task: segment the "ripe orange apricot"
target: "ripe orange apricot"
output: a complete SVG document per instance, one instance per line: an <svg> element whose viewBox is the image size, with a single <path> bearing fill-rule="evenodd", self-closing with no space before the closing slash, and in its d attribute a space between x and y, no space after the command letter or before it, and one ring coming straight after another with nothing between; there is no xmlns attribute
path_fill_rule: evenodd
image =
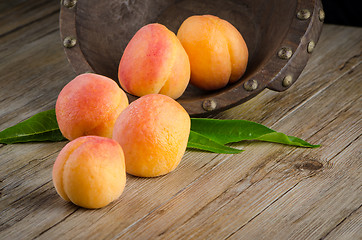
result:
<svg viewBox="0 0 362 240"><path fill-rule="evenodd" d="M126 167L127 173L137 176L144 177L155 177L169 173L177 167L181 160L186 148L190 131L190 117L183 107L178 102L167 96L159 94L151 94L142 97L131 103L120 115L117 120L114 128L113 137L121 145L125 155Z"/></svg>
<svg viewBox="0 0 362 240"><path fill-rule="evenodd" d="M109 138L94 136L84 136L70 142L61 150L54 164L52 173L53 183L59 195L66 201L70 201L79 206L86 208L100 208L105 206L119 197L124 189L126 181L126 177L124 155L121 147L117 142Z"/></svg>
<svg viewBox="0 0 362 240"><path fill-rule="evenodd" d="M230 23L215 16L209 15L193 16L188 18L183 22L178 31L177 36L188 54L191 67L191 77L190 82L194 85L205 90L215 90L224 87L229 83L236 82L245 72L248 60L248 50L245 41L237 29Z"/></svg>
<svg viewBox="0 0 362 240"><path fill-rule="evenodd" d="M163 94L175 99L181 96L185 90L189 82L190 76L190 65L188 57L184 49L174 33L169 30L164 26L160 24L148 24L140 29L129 42L124 52L119 65L119 69L118 73L119 81L123 89L129 93L140 97L148 94L157 93Z"/></svg>
<svg viewBox="0 0 362 240"><path fill-rule="evenodd" d="M66 85L59 94L56 104L56 115L60 130L67 139L72 140L84 135L94 135L112 138L113 127L115 122L121 111L128 106L128 98L122 89L118 86L116 82L109 78L96 74L87 73L78 76Z"/></svg>

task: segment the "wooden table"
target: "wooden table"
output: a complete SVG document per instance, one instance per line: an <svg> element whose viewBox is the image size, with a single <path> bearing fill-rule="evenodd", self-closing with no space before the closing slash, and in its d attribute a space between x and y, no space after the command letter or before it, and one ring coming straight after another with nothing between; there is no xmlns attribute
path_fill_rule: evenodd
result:
<svg viewBox="0 0 362 240"><path fill-rule="evenodd" d="M243 153L235 155L216 154L192 150L187 151L179 167L173 173L157 178L138 178L127 175L127 186L120 199L100 210L85 210L64 201L56 194L51 177L52 166L57 155L66 142L0 145L0 239L192 239L362 239L361 196L361 118L362 68L361 61L362 28L325 25L319 42L307 66L298 80L288 91L280 93L266 90L248 102L212 117L223 119L247 119L266 125L278 131L305 139L314 144L323 144L319 149L305 149L260 142L241 142L232 146L245 149ZM16 0L0 2L0 131L41 111L54 108L57 96L63 86L75 76L65 56L59 35L59 2L46 0Z"/></svg>

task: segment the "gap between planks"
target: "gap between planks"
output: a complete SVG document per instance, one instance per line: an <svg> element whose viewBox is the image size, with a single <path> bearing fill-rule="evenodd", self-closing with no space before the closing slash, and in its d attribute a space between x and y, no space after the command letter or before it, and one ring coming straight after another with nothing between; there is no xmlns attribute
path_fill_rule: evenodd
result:
<svg viewBox="0 0 362 240"><path fill-rule="evenodd" d="M352 212L340 222L337 224L338 225L319 240L332 239L347 239L345 240L353 239L357 239L361 237L362 235L362 231L361 227L362 221L361 204L357 209Z"/></svg>

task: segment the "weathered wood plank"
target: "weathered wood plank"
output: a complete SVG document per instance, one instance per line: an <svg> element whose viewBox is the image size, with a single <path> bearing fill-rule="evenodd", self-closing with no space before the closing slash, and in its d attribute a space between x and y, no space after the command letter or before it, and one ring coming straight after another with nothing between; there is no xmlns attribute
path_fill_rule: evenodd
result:
<svg viewBox="0 0 362 240"><path fill-rule="evenodd" d="M15 124L41 111L54 108L56 98L61 89L68 81L74 77L74 73L70 69L61 46L58 30L58 15L53 15L11 34L26 36L32 40L21 45L15 41L0 46L1 52L12 57L5 57L6 61L0 64L0 87L1 91L0 98L0 130ZM1 179L26 165L33 159L42 158L47 155L60 150L59 147L53 148L48 146L59 146L59 144L33 145L29 144L20 149L19 145L14 145L3 147L0 156L1 162L0 173ZM42 28L44 32L53 32L47 35L38 36Z"/></svg>
<svg viewBox="0 0 362 240"><path fill-rule="evenodd" d="M53 106L58 93L63 85L74 76L67 61L60 43L59 26L58 20L59 16L59 1L36 0L24 1L18 1L8 2L9 7L4 11L0 11L1 24L1 32L8 32L0 37L0 57L1 61L0 68L0 88L2 89L0 97L1 110L0 113L0 130L14 124L11 120L14 117L18 117L14 121L19 121L32 115L34 113L26 113L26 111L37 110L50 102ZM2 30L9 27L9 31Z"/></svg>
<svg viewBox="0 0 362 240"><path fill-rule="evenodd" d="M60 8L59 1L53 0L26 0L28 1L20 0L5 1L0 3L0 38L5 36L13 32L17 31L34 23L50 15L58 12Z"/></svg>
<svg viewBox="0 0 362 240"><path fill-rule="evenodd" d="M361 207L357 209L348 216L346 218L342 219L340 223L330 232L326 234L327 235L321 239L323 239L327 240L328 239L338 239L343 240L356 239L361 238L362 234L362 216Z"/></svg>
<svg viewBox="0 0 362 240"><path fill-rule="evenodd" d="M22 1L18 6L13 0L14 5L0 15L1 20L0 55L1 62L0 67L0 131L41 111L53 108L58 94L61 89L74 75L67 61L62 48L59 33L58 19L59 1ZM55 157L65 143L42 143L38 144L20 144L4 146L0 146L0 208L1 214L0 231L7 229L15 223L21 221L27 215L42 217L33 222L29 222L29 232L38 226L54 224L62 219L69 212L61 213L67 210L67 205L60 199L54 198L53 186L51 180L51 169ZM59 202L55 205L48 205L48 202L54 200ZM60 210L56 215L47 213L55 211ZM22 235L15 234L12 239L17 238ZM65 208L56 208L63 204ZM24 234L23 239L30 237ZM74 211L73 206L69 206L71 210ZM1 232L0 236L7 236ZM55 217L56 221L50 221Z"/></svg>
<svg viewBox="0 0 362 240"><path fill-rule="evenodd" d="M361 205L360 199L362 187L359 181L361 165L361 154L355 155L355 153L359 151L362 141L359 139L354 141L342 152L335 157L329 160L329 164L338 164L339 167L332 167L333 171L326 171L313 177L302 181L276 202L269 207L250 222L241 228L230 237L230 239L255 239L255 237L262 236L268 239L319 239L328 233L329 229L333 228L343 219ZM279 222L274 220L279 218ZM347 164L350 168L346 169Z"/></svg>
<svg viewBox="0 0 362 240"><path fill-rule="evenodd" d="M57 23L57 15L53 15L35 24L35 26L20 30L15 34L20 34L28 37L29 41L22 40L23 44L9 43L1 46L0 51L5 60L0 66L1 78L0 84L1 90L1 97L0 126L1 130L29 117L35 113L47 109L54 108L55 101L58 94L61 89L74 75L71 70L69 65L66 61L63 50L60 43L60 39L58 29L53 26ZM48 29L50 33L44 36L39 36L39 31L43 31L47 32Z"/></svg>

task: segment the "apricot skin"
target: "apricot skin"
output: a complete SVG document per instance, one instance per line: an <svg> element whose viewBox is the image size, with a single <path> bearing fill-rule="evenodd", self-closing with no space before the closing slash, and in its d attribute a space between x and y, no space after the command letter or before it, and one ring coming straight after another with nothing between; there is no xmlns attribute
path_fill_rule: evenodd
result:
<svg viewBox="0 0 362 240"><path fill-rule="evenodd" d="M131 103L120 115L117 120L114 128L113 139L120 143L125 154L126 168L127 173L141 177L155 177L169 173L177 167L181 160L186 148L190 131L190 118L188 114L182 106L174 100L167 96L159 94L151 94L142 97Z"/></svg>
<svg viewBox="0 0 362 240"><path fill-rule="evenodd" d="M56 115L60 130L67 139L72 140L85 135L94 135L112 138L113 127L116 120L121 111L128 106L128 98L122 89L113 80L103 76L95 74L87 73L78 76L66 85L59 94L56 104Z"/></svg>
<svg viewBox="0 0 362 240"><path fill-rule="evenodd" d="M139 97L149 94L159 93L169 96L174 99L180 97L185 90L189 82L190 76L190 65L188 57L184 49L174 33L169 30L164 26L160 24L148 24L140 29L129 42L124 52L119 65L119 69L118 73L119 81L123 89L129 93Z"/></svg>
<svg viewBox="0 0 362 240"><path fill-rule="evenodd" d="M236 82L245 72L248 60L248 50L245 41L237 29L230 23L215 16L209 15L191 16L183 22L178 31L177 36L188 54L191 67L191 76L190 83L204 90L216 90L224 87L229 83Z"/></svg>
<svg viewBox="0 0 362 240"><path fill-rule="evenodd" d="M119 144L114 140L107 138L95 136L84 136L70 142L61 150L54 164L52 173L53 183L59 195L66 201L70 201L79 206L92 209L104 207L119 197L124 189L126 181L125 164L123 151Z"/></svg>

